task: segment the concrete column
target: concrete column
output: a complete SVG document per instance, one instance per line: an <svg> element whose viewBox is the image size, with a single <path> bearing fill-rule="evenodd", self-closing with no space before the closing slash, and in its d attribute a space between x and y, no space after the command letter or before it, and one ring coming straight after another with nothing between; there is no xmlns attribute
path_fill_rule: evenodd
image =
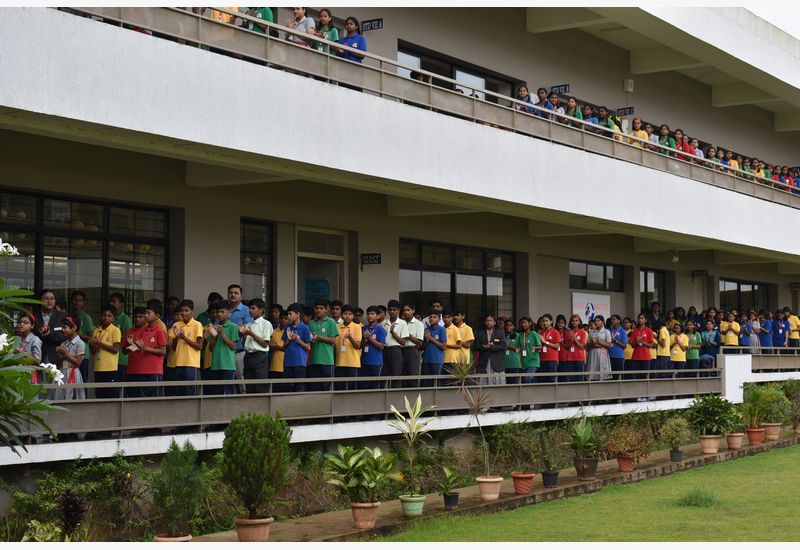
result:
<svg viewBox="0 0 800 550"><path fill-rule="evenodd" d="M277 223L275 229L276 233L275 248L275 266L274 270L275 276L275 294L279 303L285 307L296 300L296 240L295 225L287 223Z"/></svg>
<svg viewBox="0 0 800 550"><path fill-rule="evenodd" d="M640 285L640 266L634 265L632 266L624 266L623 279L625 282L625 293L627 308L627 313L618 312L623 316L632 316L634 320L640 309L640 294L641 290Z"/></svg>

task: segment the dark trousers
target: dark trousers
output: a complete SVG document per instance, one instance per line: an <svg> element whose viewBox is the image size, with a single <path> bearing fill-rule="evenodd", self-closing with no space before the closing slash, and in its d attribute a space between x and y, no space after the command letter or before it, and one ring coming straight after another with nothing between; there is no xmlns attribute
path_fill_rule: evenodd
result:
<svg viewBox="0 0 800 550"><path fill-rule="evenodd" d="M262 379L268 378L268 374L267 353L262 351L255 352L245 352L244 360L243 376L245 380ZM246 393L267 393L267 383L259 384L246 384Z"/></svg>
<svg viewBox="0 0 800 550"><path fill-rule="evenodd" d="M437 376L441 375L442 363L438 363L434 364L430 363L422 363L421 372L422 376ZM427 380L422 380L420 385L423 387L431 387L438 386L438 380L426 379Z"/></svg>
<svg viewBox="0 0 800 550"><path fill-rule="evenodd" d="M205 387L205 395L232 395L237 393L233 384L226 384L224 385L211 385ZM209 380L214 380L223 381L221 380L232 381L235 379L235 370L212 370L208 373L210 374Z"/></svg>
<svg viewBox="0 0 800 550"><path fill-rule="evenodd" d="M655 378L670 378L671 374L668 372L672 367L672 363L669 356L661 356L657 356L657 357L654 363L654 368L657 372L650 377Z"/></svg>
<svg viewBox="0 0 800 550"><path fill-rule="evenodd" d="M383 365L363 365L358 371L358 377L367 377L380 376ZM358 389L377 389L381 387L381 382L377 381L358 381L357 385Z"/></svg>
<svg viewBox="0 0 800 550"><path fill-rule="evenodd" d="M79 367L80 372L84 383L89 383L89 359L85 358ZM118 380L123 380L124 376L118 378ZM116 374L119 374L118 370Z"/></svg>
<svg viewBox="0 0 800 550"><path fill-rule="evenodd" d="M686 366L686 362L671 361L670 368L679 372L674 373L672 377L677 378L683 378L687 375L683 372Z"/></svg>
<svg viewBox="0 0 800 550"><path fill-rule="evenodd" d="M94 374L96 383L116 383L118 380L118 371L98 372L96 370ZM120 388L95 388L95 396L99 399L111 399L120 397Z"/></svg>
<svg viewBox="0 0 800 550"><path fill-rule="evenodd" d="M649 358L648 360L630 360L626 362L626 370L631 371L646 371L650 370L650 362ZM625 374L630 379L643 379L647 378L648 374L647 372L640 372L638 373Z"/></svg>
<svg viewBox="0 0 800 550"><path fill-rule="evenodd" d="M535 370L537 374L543 374L545 373L552 374L556 373L557 369L558 363L557 361L541 361L539 368ZM537 377L532 377L532 381L535 383L551 383L555 382L555 376L535 376Z"/></svg>
<svg viewBox="0 0 800 550"><path fill-rule="evenodd" d="M150 387L146 386L140 387L130 387L125 389L125 398L153 398L158 396L158 388L154 386ZM157 382L162 381L162 375L158 374L127 374L125 378L126 382Z"/></svg>
<svg viewBox="0 0 800 550"><path fill-rule="evenodd" d="M177 376L174 368L164 367L163 372L163 381L168 382L172 382L177 381ZM167 386L163 388L163 396L175 396L179 395L178 387L174 386Z"/></svg>
<svg viewBox="0 0 800 550"><path fill-rule="evenodd" d="M402 351L402 376L420 376L421 360L420 353L418 347L404 347ZM418 380L409 379L404 381L403 387L417 387L419 382Z"/></svg>
<svg viewBox="0 0 800 550"><path fill-rule="evenodd" d="M195 396L197 393L197 386L192 382L196 382L199 378L199 368L183 366L177 366L173 369L176 382L177 381L187 382L186 386L177 386L175 389L175 395L180 396Z"/></svg>
<svg viewBox="0 0 800 550"><path fill-rule="evenodd" d="M279 380L283 378L283 372L273 371L268 371L268 378L271 380ZM271 387L273 393L288 391L283 387L283 384L273 383Z"/></svg>
<svg viewBox="0 0 800 550"><path fill-rule="evenodd" d="M359 368L355 367L347 367L337 366L335 369L335 378L351 378L354 380L348 380L339 382L335 382L335 390L339 391L346 390L353 390L357 389L357 384L355 379L358 375Z"/></svg>
<svg viewBox="0 0 800 550"><path fill-rule="evenodd" d="M580 361L566 361L564 362L560 362L558 367L559 377L559 382L579 382L584 380L583 372L585 372L585 363Z"/></svg>
<svg viewBox="0 0 800 550"><path fill-rule="evenodd" d="M402 385L399 380L394 380L394 377L401 376L403 372L403 356L401 346L393 346L389 347L385 347L383 351L383 368L381 372L381 376L392 379L390 383L392 388L400 388Z"/></svg>
<svg viewBox="0 0 800 550"><path fill-rule="evenodd" d="M334 366L330 365L323 365L315 364L308 366L306 374L306 378L332 378ZM311 382L307 384L309 391L331 391L331 384L324 382Z"/></svg>
<svg viewBox="0 0 800 550"><path fill-rule="evenodd" d="M691 371L699 368L699 359L687 359L684 369L686 371ZM684 372L684 377L691 378L695 378L699 377L700 372Z"/></svg>
<svg viewBox="0 0 800 550"><path fill-rule="evenodd" d="M284 366L283 378L289 379L294 378L306 378L306 366ZM302 382L286 383L285 385L286 391L300 393L304 391L304 385Z"/></svg>
<svg viewBox="0 0 800 550"><path fill-rule="evenodd" d="M621 379L622 375L622 371L624 371L624 365L625 361L624 358L610 358L611 367L614 372L612 376L612 380L617 380Z"/></svg>
<svg viewBox="0 0 800 550"><path fill-rule="evenodd" d="M520 377L517 375L525 371L521 368L506 368L506 384L518 384L520 381Z"/></svg>

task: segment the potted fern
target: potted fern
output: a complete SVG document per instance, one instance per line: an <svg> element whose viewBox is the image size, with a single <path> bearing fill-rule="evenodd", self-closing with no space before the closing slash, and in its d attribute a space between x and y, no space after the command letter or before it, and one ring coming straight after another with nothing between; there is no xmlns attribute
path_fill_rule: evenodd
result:
<svg viewBox="0 0 800 550"><path fill-rule="evenodd" d="M484 458L485 475L476 477L482 500L487 501L498 500L503 478L491 474L490 467L489 452L484 432L481 426L479 416L489 409L490 402L489 395L478 383L474 377L473 364L467 361L460 361L452 364L450 371L467 406L468 411L473 417L478 428L481 439Z"/></svg>
<svg viewBox="0 0 800 550"><path fill-rule="evenodd" d="M573 425L573 429L570 435L570 441L566 443L574 451L574 458L573 460L577 475L578 480L585 481L595 480L599 459L598 454L601 447L601 443L599 439L593 432L592 424L585 415Z"/></svg>
<svg viewBox="0 0 800 550"><path fill-rule="evenodd" d="M699 436L703 454L716 454L719 450L720 442L723 434L730 431L732 424L731 415L734 405L729 401L716 394L710 394L700 397L696 397L686 412L686 417L693 429Z"/></svg>
<svg viewBox="0 0 800 550"><path fill-rule="evenodd" d="M233 419L225 430L225 438L223 442L221 467L223 478L240 500L248 513L248 517L235 519L238 537L241 542L256 542L268 540L270 525L273 520L271 512L274 506L276 495L287 483L288 466L290 461L289 444L292 431L278 413L275 417L262 414L248 413Z"/></svg>
<svg viewBox="0 0 800 550"><path fill-rule="evenodd" d="M629 422L624 422L613 429L607 437L605 448L609 453L616 457L620 472L631 473L635 468L635 463L640 459L649 455L653 445L653 437L650 428L636 426Z"/></svg>
<svg viewBox="0 0 800 550"><path fill-rule="evenodd" d="M422 415L433 410L435 406L423 407L420 393L412 407L404 395L404 401L407 417L398 411L393 404L390 409L396 419L388 424L399 431L408 446L408 472L409 494L399 496L405 517L418 517L422 515L425 501L425 495L421 493L414 479L414 461L416 457L416 445L423 436L430 437L430 429L428 425L433 421L433 417L422 420Z"/></svg>
<svg viewBox="0 0 800 550"><path fill-rule="evenodd" d="M197 514L200 504L209 494L208 472L204 465L198 463L198 452L187 439L181 448L173 438L158 471L151 477L151 486L153 490L153 501L157 508L158 523L167 530L163 533L155 535L154 540L158 542L186 542L192 539L190 523Z"/></svg>
<svg viewBox="0 0 800 550"><path fill-rule="evenodd" d="M446 466L442 466L442 475L439 482L439 487L440 493L443 497L445 510L453 510L458 507L459 499L459 493L453 489L460 481L460 477L457 473Z"/></svg>
<svg viewBox="0 0 800 550"><path fill-rule="evenodd" d="M772 383L765 386L764 395L764 410L763 419L764 435L765 441L775 441L779 439L782 425L790 416L791 412L791 404L782 390L777 383Z"/></svg>
<svg viewBox="0 0 800 550"><path fill-rule="evenodd" d="M670 460L673 462L679 462L683 460L683 453L680 449L681 446L687 444L691 441L691 431L688 423L686 419L681 417L672 417L663 424L659 431L659 439L670 447Z"/></svg>
<svg viewBox="0 0 800 550"><path fill-rule="evenodd" d="M394 469L395 456L390 453L385 454L378 448L343 446L339 444L337 453L329 453L325 454L324 469L328 483L338 487L346 497L350 503L354 524L357 529L374 529L378 508L381 504L378 500L381 491L391 479L400 480L402 475Z"/></svg>

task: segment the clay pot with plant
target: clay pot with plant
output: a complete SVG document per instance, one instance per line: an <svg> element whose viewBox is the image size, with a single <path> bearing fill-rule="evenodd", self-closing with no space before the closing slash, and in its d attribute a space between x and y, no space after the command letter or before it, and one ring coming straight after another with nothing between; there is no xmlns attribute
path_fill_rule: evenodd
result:
<svg viewBox="0 0 800 550"><path fill-rule="evenodd" d="M570 439L566 444L572 449L574 456L573 462L577 473L578 480L585 481L591 481L596 479L596 473L599 461L599 452L602 446L600 439L594 434L591 422L588 418L584 416L574 424L570 435Z"/></svg>
<svg viewBox="0 0 800 550"><path fill-rule="evenodd" d="M459 493L454 490L456 485L461 481L458 473L446 466L442 466L442 474L439 481L438 486L440 493L443 497L445 510L453 510L457 508L459 503Z"/></svg>
<svg viewBox="0 0 800 550"><path fill-rule="evenodd" d="M652 432L648 427L635 425L631 422L623 422L612 430L606 437L605 450L617 458L619 470L626 473L632 472L635 468L635 463L649 455L652 450L653 444Z"/></svg>
<svg viewBox="0 0 800 550"><path fill-rule="evenodd" d="M253 413L247 413L233 419L225 430L225 437L223 442L221 466L223 479L237 496L248 513L248 517L235 519L238 537L241 542L262 542L268 540L270 525L273 521L272 512L277 494L287 483L290 458L289 444L291 436L291 430L278 412L275 417L268 415Z"/></svg>
<svg viewBox="0 0 800 550"><path fill-rule="evenodd" d="M794 434L799 435L800 433L800 380L794 379L783 381L782 386L784 394L790 402L790 410L789 419L791 423Z"/></svg>
<svg viewBox="0 0 800 550"><path fill-rule="evenodd" d="M466 404L468 412L472 415L478 429L481 440L484 462L484 475L476 477L482 500L487 501L498 500L503 478L491 474L489 454L486 438L480 423L480 415L489 410L491 400L487 391L478 384L478 380L474 376L474 364L467 361L460 361L452 364L448 373L453 377Z"/></svg>
<svg viewBox="0 0 800 550"><path fill-rule="evenodd" d="M771 383L765 386L764 395L764 405L763 420L762 424L765 430L764 435L765 441L776 441L780 438L780 433L783 423L790 419L791 413L791 404L778 383Z"/></svg>
<svg viewBox="0 0 800 550"><path fill-rule="evenodd" d="M700 397L695 397L694 401L686 411L686 417L691 427L699 436L703 454L715 454L719 451L719 447L722 436L732 428L732 419L731 412L735 406L729 401L716 394L710 394Z"/></svg>
<svg viewBox="0 0 800 550"><path fill-rule="evenodd" d="M158 542L187 542L192 539L190 523L198 513L201 502L208 496L210 489L208 479L209 475L205 465L198 463L198 453L189 441L185 441L182 449L173 438L167 452L158 469L151 478L150 484L153 491L153 500L157 513L157 524L166 528L165 532L155 535L154 540Z"/></svg>
<svg viewBox="0 0 800 550"><path fill-rule="evenodd" d="M395 406L391 405L390 410L395 416L395 420L387 424L400 432L408 448L408 473L407 477L409 488L409 494L399 496L404 515L409 518L422 516L425 500L425 495L421 493L414 479L414 463L416 456L416 447L423 436L430 437L430 430L428 426L434 417L423 419L423 415L433 410L435 406L423 407L420 393L412 407L406 396L403 397L407 416L399 412Z"/></svg>
<svg viewBox="0 0 800 550"><path fill-rule="evenodd" d="M495 426L490 435L489 445L497 462L503 465L503 470L511 475L515 492L519 495L527 495L533 493L533 482L538 468L538 442L535 436L535 430L532 425L528 423L512 421L499 426Z"/></svg>
<svg viewBox="0 0 800 550"><path fill-rule="evenodd" d="M747 384L744 390L744 397L742 407L743 419L746 426L746 432L748 440L750 446L758 445L762 443L764 435L764 429L761 424L763 420L765 401L764 391L765 387L761 385L753 384Z"/></svg>
<svg viewBox="0 0 800 550"><path fill-rule="evenodd" d="M539 443L538 450L538 454L542 467L541 475L544 488L557 488L560 469L567 466L569 462L563 449L564 443L563 432L553 427L541 427L536 429L536 433Z"/></svg>
<svg viewBox="0 0 800 550"><path fill-rule="evenodd" d="M741 406L734 405L731 411L730 416L731 427L729 431L726 435L726 441L729 450L738 450L742 448L745 434L743 424L743 412Z"/></svg>
<svg viewBox="0 0 800 550"><path fill-rule="evenodd" d="M672 462L679 462L683 460L683 453L680 449L680 447L687 444L691 441L692 435L690 427L688 422L685 418L676 416L668 419L661 427L658 432L660 440L668 446L670 450L670 458Z"/></svg>

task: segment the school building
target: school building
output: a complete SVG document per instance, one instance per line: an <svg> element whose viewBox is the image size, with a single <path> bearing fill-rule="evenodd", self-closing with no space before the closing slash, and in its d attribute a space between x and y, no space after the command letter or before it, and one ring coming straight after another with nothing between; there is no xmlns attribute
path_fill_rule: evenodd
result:
<svg viewBox="0 0 800 550"><path fill-rule="evenodd" d="M351 15L360 19L369 52L361 65L282 41L289 8L275 8L279 38L228 25L180 8L136 8L7 8L0 11L0 238L18 247L21 255L0 264L5 282L34 289L53 288L62 299L74 288L88 293L87 311L96 314L110 292L124 292L128 308L171 295L193 299L201 312L208 294L241 282L245 296L283 304L325 297L365 306L400 297L426 309L432 297L464 310L474 326L484 312L513 316L570 313L587 302L625 316L658 299L663 307L799 308L800 240L796 236L800 196L512 108L518 86L554 88L583 102L621 110L626 131L633 113L656 126L665 123L705 142L777 164L800 165L799 40L742 8L333 8L337 28Z"/></svg>

